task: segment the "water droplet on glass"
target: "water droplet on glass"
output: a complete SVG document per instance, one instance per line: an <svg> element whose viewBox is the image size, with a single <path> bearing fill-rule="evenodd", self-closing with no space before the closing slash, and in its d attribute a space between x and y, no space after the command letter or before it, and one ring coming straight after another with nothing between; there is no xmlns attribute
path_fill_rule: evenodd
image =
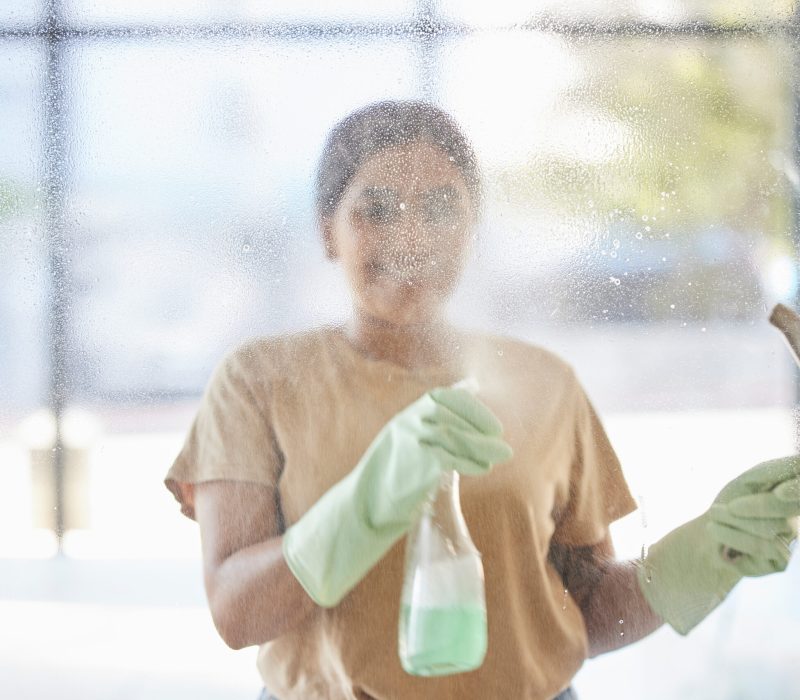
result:
<svg viewBox="0 0 800 700"><path fill-rule="evenodd" d="M645 229L645 231L651 231L651 227L650 226L646 226Z"/></svg>
<svg viewBox="0 0 800 700"><path fill-rule="evenodd" d="M647 215L643 215L642 218L643 221L648 221L648 217L649 218Z"/></svg>
<svg viewBox="0 0 800 700"><path fill-rule="evenodd" d="M670 304L670 308L672 309L675 309L675 304Z"/></svg>
<svg viewBox="0 0 800 700"><path fill-rule="evenodd" d="M243 252L249 252L250 248L250 245L248 244L244 244L242 247Z"/></svg>
<svg viewBox="0 0 800 700"><path fill-rule="evenodd" d="M612 276L609 279L614 285L619 286L621 282L620 279Z"/></svg>
<svg viewBox="0 0 800 700"><path fill-rule="evenodd" d="M406 206L407 205L403 202L402 201L399 205L399 207L401 210L405 210Z"/></svg>
<svg viewBox="0 0 800 700"><path fill-rule="evenodd" d="M701 330L701 332L706 332L706 328L704 327L702 327Z"/></svg>
<svg viewBox="0 0 800 700"><path fill-rule="evenodd" d="M637 231L635 235L637 239L641 240L643 237L643 236L642 232L639 231L638 233Z"/></svg>
<svg viewBox="0 0 800 700"><path fill-rule="evenodd" d="M562 606L562 610L566 610L567 606L567 603L568 589L564 588L564 596Z"/></svg>
<svg viewBox="0 0 800 700"><path fill-rule="evenodd" d="M503 356L503 350L501 349L500 348L497 352L498 356Z"/></svg>
<svg viewBox="0 0 800 700"><path fill-rule="evenodd" d="M619 239L614 239L613 241L613 245L615 249L618 249L620 247L620 243Z"/></svg>
<svg viewBox="0 0 800 700"><path fill-rule="evenodd" d="M615 258L617 257L617 252L615 251L611 251L610 253L610 257Z"/></svg>

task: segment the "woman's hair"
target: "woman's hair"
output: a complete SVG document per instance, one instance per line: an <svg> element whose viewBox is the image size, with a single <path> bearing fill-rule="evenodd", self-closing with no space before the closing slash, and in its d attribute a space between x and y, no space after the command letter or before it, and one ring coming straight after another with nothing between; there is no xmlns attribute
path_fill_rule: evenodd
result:
<svg viewBox="0 0 800 700"><path fill-rule="evenodd" d="M466 183L475 210L479 209L481 196L480 173L474 152L469 142L453 118L435 105L422 101L379 101L354 111L333 127L326 142L318 168L316 184L316 210L319 221L332 216L350 182L366 159L386 148L413 143L424 143L440 147L459 169Z"/></svg>

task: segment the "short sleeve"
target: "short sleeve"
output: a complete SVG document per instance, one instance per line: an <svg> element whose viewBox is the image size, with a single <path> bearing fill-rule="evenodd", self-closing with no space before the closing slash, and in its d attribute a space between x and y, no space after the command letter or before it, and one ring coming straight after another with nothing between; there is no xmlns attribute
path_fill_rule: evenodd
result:
<svg viewBox="0 0 800 700"><path fill-rule="evenodd" d="M576 377L573 389L574 447L571 465L568 503L557 519L553 538L557 543L574 547L595 545L606 537L611 523L636 510L637 506L630 492L619 461L596 411Z"/></svg>
<svg viewBox="0 0 800 700"><path fill-rule="evenodd" d="M266 393L269 389L262 372L258 371L258 359L255 350L243 347L227 355L217 367L204 391L199 408L181 450L168 472L164 482L181 506L181 513L194 520L194 485L201 482L224 479L253 482L275 487L279 476L281 460L270 417Z"/></svg>

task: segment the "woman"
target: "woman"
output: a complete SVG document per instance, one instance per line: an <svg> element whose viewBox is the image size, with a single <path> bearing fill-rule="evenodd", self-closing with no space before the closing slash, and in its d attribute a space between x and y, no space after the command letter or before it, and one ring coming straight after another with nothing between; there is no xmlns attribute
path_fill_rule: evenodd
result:
<svg viewBox="0 0 800 700"><path fill-rule="evenodd" d="M785 569L797 506L797 464L792 458L758 466L725 488L710 511L652 546L647 562L616 562L607 527L636 508L600 421L570 366L545 349L509 338L458 330L443 315L470 252L481 204L480 176L472 149L450 116L423 102L381 102L354 112L331 131L318 171L316 205L326 256L342 265L353 299L348 323L249 341L227 356L214 373L185 444L165 480L186 514L199 522L208 602L219 634L234 649L260 644L258 667L266 687L279 700L374 698L508 698L538 700L574 697L569 683L586 658L635 642L667 621L684 634L717 605L740 577ZM489 646L483 666L472 672L434 678L419 678L403 672L397 654L397 626L403 569L403 539L421 503L445 468L462 472L461 508L485 567ZM478 396L450 386L467 375L477 379ZM727 561L717 554L724 544L741 554Z"/></svg>

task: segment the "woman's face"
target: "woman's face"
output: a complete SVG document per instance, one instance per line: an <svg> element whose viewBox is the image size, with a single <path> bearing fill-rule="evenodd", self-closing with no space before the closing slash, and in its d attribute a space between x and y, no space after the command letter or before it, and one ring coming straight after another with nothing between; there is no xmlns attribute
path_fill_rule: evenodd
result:
<svg viewBox="0 0 800 700"><path fill-rule="evenodd" d="M360 311L394 324L420 323L435 317L456 287L469 252L471 237L476 221L473 205L462 173L441 148L425 143L414 143L382 150L366 160L351 181L331 218L322 222L327 257L341 261L354 301Z"/></svg>

